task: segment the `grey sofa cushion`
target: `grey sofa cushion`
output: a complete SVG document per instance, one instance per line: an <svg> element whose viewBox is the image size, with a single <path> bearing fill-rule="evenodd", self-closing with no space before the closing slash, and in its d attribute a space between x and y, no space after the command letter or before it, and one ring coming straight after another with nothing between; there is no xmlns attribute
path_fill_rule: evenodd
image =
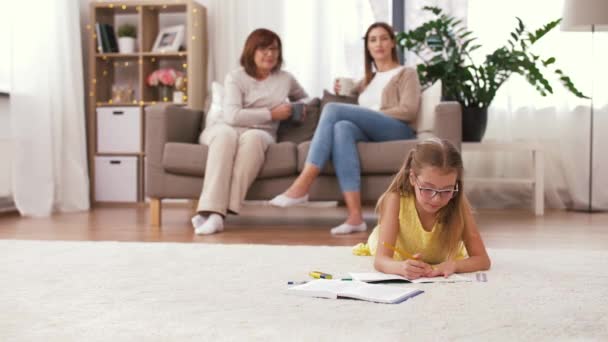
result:
<svg viewBox="0 0 608 342"><path fill-rule="evenodd" d="M207 159L208 149L208 145L169 142L165 144L162 159L162 164L165 171L170 173L198 177L203 177ZM289 176L296 174L297 159L296 161L296 145L291 142L284 142L276 144L271 144L266 153L266 159L261 171L257 178L267 178Z"/></svg>
<svg viewBox="0 0 608 342"><path fill-rule="evenodd" d="M294 123L289 120L282 121L277 132L277 142L289 141L298 144L305 141L311 140L318 123L320 114L320 101L317 97L306 104L306 117L303 123L298 124Z"/></svg>
<svg viewBox="0 0 608 342"><path fill-rule="evenodd" d="M418 140L395 140L397 141L377 142L366 142L358 143L358 150L360 161L362 175L381 174L394 174L401 168L410 150L414 147ZM298 145L298 173L302 170L305 164L308 151L310 147L310 142L306 142ZM328 162L321 173L327 175L335 175L335 171L331 162Z"/></svg>
<svg viewBox="0 0 608 342"><path fill-rule="evenodd" d="M208 151L208 147L205 145L182 143L170 142L165 144L162 159L162 164L166 172L183 175L198 176L202 176L204 173Z"/></svg>

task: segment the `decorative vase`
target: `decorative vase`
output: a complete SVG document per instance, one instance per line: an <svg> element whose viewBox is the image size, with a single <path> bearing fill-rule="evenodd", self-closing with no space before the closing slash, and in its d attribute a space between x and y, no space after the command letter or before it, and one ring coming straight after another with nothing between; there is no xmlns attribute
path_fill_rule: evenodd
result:
<svg viewBox="0 0 608 342"><path fill-rule="evenodd" d="M158 101L163 102L169 102L174 99L173 98L173 88L169 86L162 85L158 85Z"/></svg>
<svg viewBox="0 0 608 342"><path fill-rule="evenodd" d="M487 115L488 107L481 108L477 107L468 107L462 106L462 142L480 142L484 136L487 125Z"/></svg>

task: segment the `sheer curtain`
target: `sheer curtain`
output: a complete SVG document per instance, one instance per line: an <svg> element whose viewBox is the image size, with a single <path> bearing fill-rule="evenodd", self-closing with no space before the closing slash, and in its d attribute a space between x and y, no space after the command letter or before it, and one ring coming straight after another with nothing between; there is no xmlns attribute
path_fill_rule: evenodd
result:
<svg viewBox="0 0 608 342"><path fill-rule="evenodd" d="M275 31L284 41L283 30L284 22L282 13L285 7L285 1L281 0L211 0L208 5L210 57L210 80L223 83L226 74L240 65L239 60L246 38L254 29L265 28Z"/></svg>
<svg viewBox="0 0 608 342"><path fill-rule="evenodd" d="M588 202L590 111L590 101L578 98L571 94L548 71L543 73L553 85L555 94L543 97L522 78L516 75L503 85L489 109L487 130L484 139L507 140L532 140L542 144L545 154L545 196L547 208L585 208ZM605 62L608 57L608 46L605 34L595 34L595 51L593 59L591 53L591 33L561 32L558 27L534 45L533 51L545 58L553 56L557 59L556 67L561 69L570 76L577 87L588 96L594 95L596 119L608 115L606 95L608 70ZM468 26L475 33L483 47L474 57L480 62L486 54L505 43L517 23L515 17L520 17L529 29L535 29L562 16L562 0L514 0L507 2L475 0L468 0ZM486 153L477 155L468 152L465 156L466 171L473 176L530 176L532 172L529 156L518 154L498 154L491 156ZM506 187L474 185L468 185L472 202L479 206L490 207L521 207L532 202L531 188L512 186ZM594 203L608 208L608 193L595 193ZM598 186L608 185L607 177L595 172L594 184ZM606 154L597 153L594 157L605 163ZM601 133L596 126L596 136ZM592 82L595 90L592 95Z"/></svg>
<svg viewBox="0 0 608 342"><path fill-rule="evenodd" d="M12 132L14 140L13 190L16 206L22 215L41 216L50 215L54 210L63 211L85 210L89 208L89 186L86 151L82 55L79 20L79 2L68 0L38 1L35 6L27 2L11 2L12 17L28 20L14 20L11 78L12 82L10 103Z"/></svg>
<svg viewBox="0 0 608 342"><path fill-rule="evenodd" d="M363 37L368 26L377 20L374 16L372 9L373 2L365 0L335 0L329 1L312 0L308 1L286 1L285 16L286 20L285 35L285 57L288 62L287 66L297 77L311 96L321 96L324 88L333 91L333 80L338 76L358 78L363 77L364 71Z"/></svg>
<svg viewBox="0 0 608 342"><path fill-rule="evenodd" d="M262 27L275 31L283 40L284 69L292 73L301 83L311 97L321 96L323 89L333 89L333 79L338 76L363 77L363 43L362 38L367 27L376 20L387 20L387 18L375 18L373 8L382 6L386 0L340 0L324 1L320 0L300 1L268 0L216 0L209 3L210 22L211 80L222 82L227 72L239 66L240 54L246 37L252 30ZM377 11L379 16L386 15L386 9Z"/></svg>

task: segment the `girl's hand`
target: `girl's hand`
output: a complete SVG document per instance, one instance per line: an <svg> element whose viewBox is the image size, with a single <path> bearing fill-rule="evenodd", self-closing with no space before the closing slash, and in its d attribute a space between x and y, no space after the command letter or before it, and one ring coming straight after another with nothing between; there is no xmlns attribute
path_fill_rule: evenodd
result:
<svg viewBox="0 0 608 342"><path fill-rule="evenodd" d="M427 277L432 277L443 276L447 278L449 276L454 273L455 273L456 265L455 261L451 260L442 263L435 266L427 275Z"/></svg>
<svg viewBox="0 0 608 342"><path fill-rule="evenodd" d="M412 280L417 279L421 277L425 277L432 271L432 267L428 264L422 261L418 260L422 256L419 253L414 255L414 259L409 259L404 262L403 261L401 274L408 279Z"/></svg>

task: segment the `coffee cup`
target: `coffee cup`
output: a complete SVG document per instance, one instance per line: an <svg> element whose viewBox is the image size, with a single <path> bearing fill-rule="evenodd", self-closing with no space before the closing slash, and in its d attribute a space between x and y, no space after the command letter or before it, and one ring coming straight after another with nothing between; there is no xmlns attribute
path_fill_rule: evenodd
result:
<svg viewBox="0 0 608 342"><path fill-rule="evenodd" d="M295 123L300 123L303 121L305 104L303 103L296 102L291 104L291 113L292 113L291 117L291 121Z"/></svg>
<svg viewBox="0 0 608 342"><path fill-rule="evenodd" d="M355 85L355 81L351 78L343 77L341 77L336 79L337 89L337 95L344 96L348 96L352 95Z"/></svg>

